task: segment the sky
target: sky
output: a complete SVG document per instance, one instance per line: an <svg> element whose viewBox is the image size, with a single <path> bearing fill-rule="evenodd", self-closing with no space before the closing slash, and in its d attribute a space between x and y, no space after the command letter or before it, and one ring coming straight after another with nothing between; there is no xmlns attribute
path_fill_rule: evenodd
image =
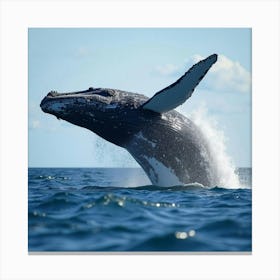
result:
<svg viewBox="0 0 280 280"><path fill-rule="evenodd" d="M108 142L87 130L57 119L53 116L42 112L39 105L44 96L51 90L62 92L83 90L91 87L104 87L124 90L144 94L150 97L179 78L196 62L214 53L218 54L218 61L199 84L191 98L176 109L187 117L193 116L198 112L203 112L204 123L210 121L224 141L226 153L237 167L251 167L251 29L245 28L112 28L74 28L30 28L28 32L28 68L29 128L29 167L139 167L127 151Z"/></svg>

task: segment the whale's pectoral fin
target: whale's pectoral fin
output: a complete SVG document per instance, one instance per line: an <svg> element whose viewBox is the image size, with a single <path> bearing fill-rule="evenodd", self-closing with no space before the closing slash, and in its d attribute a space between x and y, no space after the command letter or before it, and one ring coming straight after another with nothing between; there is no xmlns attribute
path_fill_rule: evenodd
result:
<svg viewBox="0 0 280 280"><path fill-rule="evenodd" d="M143 104L142 108L160 113L163 113L173 109L182 104L191 96L195 88L206 74L211 67L217 60L217 56L218 55L214 54L201 61L191 67L184 75L175 82L167 87L156 93L153 97Z"/></svg>

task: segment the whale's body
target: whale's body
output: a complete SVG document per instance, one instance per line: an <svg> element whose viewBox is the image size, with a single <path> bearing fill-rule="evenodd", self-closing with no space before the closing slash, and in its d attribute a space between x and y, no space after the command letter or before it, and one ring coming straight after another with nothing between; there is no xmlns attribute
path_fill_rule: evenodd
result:
<svg viewBox="0 0 280 280"><path fill-rule="evenodd" d="M42 100L41 105L42 110L76 125L87 128L108 141L124 148L131 154L140 165L154 185L163 186L171 186L197 182L206 186L218 185L219 175L215 167L216 165L207 141L201 130L190 120L173 109L190 97L195 87L207 72L217 59L217 55L213 55L193 66L186 74L173 84L154 95L151 99L143 95L119 90L102 88L93 88L83 91L61 94L52 91Z"/></svg>

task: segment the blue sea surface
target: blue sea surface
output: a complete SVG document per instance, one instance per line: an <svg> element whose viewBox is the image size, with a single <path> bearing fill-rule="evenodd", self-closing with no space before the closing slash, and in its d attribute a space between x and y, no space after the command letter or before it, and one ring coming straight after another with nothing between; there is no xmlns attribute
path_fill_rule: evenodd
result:
<svg viewBox="0 0 280 280"><path fill-rule="evenodd" d="M28 242L29 252L77 251L110 252L136 251L155 252L174 252L178 251L189 252L226 252L230 251L247 252L252 250L252 213L251 168L239 168L237 172L242 185L247 188L231 189L216 187L210 189L195 185L164 188L152 186L141 169L135 168L29 168L28 183Z"/></svg>

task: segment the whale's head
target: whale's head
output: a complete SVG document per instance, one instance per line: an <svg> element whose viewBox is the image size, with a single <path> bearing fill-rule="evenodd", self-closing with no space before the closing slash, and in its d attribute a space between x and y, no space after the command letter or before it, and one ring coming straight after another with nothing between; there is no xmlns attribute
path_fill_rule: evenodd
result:
<svg viewBox="0 0 280 280"><path fill-rule="evenodd" d="M55 91L50 91L40 104L42 110L47 113L54 115L59 119L65 120L71 123L88 129L109 141L120 146L124 146L130 136L140 129L141 121L139 121L139 116L141 119L140 106L148 99L144 95L128 93L128 92L111 89L101 88L92 88L92 87L87 90L67 93L59 93Z"/></svg>

